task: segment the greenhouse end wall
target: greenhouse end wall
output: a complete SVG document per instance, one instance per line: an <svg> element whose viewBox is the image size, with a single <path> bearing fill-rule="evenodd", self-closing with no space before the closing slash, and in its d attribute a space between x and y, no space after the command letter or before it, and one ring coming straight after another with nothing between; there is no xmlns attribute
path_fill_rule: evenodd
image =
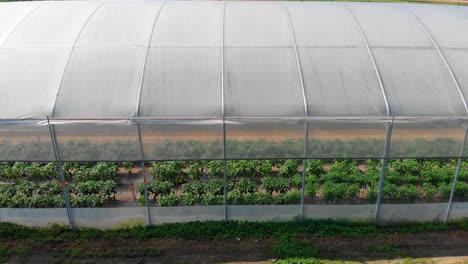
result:
<svg viewBox="0 0 468 264"><path fill-rule="evenodd" d="M55 208L0 208L0 221L42 226L54 223L105 228L138 224L217 220L288 220L300 218L363 219L380 223L416 221L443 221L468 216L466 202L457 200L457 183L468 184L462 159L467 158L468 108L467 103L468 7L419 4L193 1L153 1L149 2L101 1L40 2L0 3L0 72L4 73L0 79L0 161L52 162L57 168L44 180L54 187L52 204ZM154 193L149 201L148 186L154 180L145 170L145 163L169 161L215 161L223 163L214 183L222 183L222 189L204 206L157 207ZM64 162L89 162L111 161L141 163L142 173L124 185L135 191L135 184L144 183L134 207L106 208L83 208L89 203L73 190L80 183L67 181ZM248 205L229 196L230 186L240 183L227 169L231 160L253 160L258 159L296 159L295 186L290 189L294 202L286 206L281 198L271 202L268 190L259 196L270 199L262 204ZM305 168L310 159L381 159L382 167L371 174L373 182L341 183L341 187L353 187L355 199L363 188L377 196L357 204L316 204L316 184ZM413 203L397 201L384 190L390 186L406 192L415 190L394 182L385 168L390 159L458 159L445 170L450 179L443 179L444 199ZM9 207L24 206L29 197L21 193L22 200ZM90 202L103 205L107 196ZM45 207L50 205L43 201L34 201ZM258 180L252 188L258 191Z"/></svg>

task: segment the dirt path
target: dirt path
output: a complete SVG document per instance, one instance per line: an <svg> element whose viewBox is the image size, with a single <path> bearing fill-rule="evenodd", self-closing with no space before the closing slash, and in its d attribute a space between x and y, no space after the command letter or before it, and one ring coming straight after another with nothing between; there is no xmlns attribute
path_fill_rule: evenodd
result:
<svg viewBox="0 0 468 264"><path fill-rule="evenodd" d="M86 241L49 242L27 241L2 241L2 244L10 248L18 248L27 247L29 255L20 257L16 256L9 259L6 263L150 263L270 263L273 258L272 248L279 243L275 238L261 239L251 238L247 239L205 240L160 239L148 240L109 240L101 239ZM311 242L318 250L320 259L352 261L371 263L404 263L400 259L409 258L422 258L419 263L439 263L443 264L456 263L468 263L468 231L457 230L448 232L408 234L392 234L374 238L354 238L305 236L297 239ZM158 250L156 254L148 254L154 251ZM94 255L104 254L106 257Z"/></svg>

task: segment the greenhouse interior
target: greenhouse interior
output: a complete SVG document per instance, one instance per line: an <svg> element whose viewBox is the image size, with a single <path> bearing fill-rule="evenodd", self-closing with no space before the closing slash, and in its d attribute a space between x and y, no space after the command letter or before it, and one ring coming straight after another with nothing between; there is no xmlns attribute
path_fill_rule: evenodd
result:
<svg viewBox="0 0 468 264"><path fill-rule="evenodd" d="M353 219L366 220L378 223L411 222L443 222L468 217L468 151L465 147L468 121L468 6L386 3L195 1L40 1L0 3L0 221L34 226L57 224L106 228L129 225L212 220L232 220Z"/></svg>

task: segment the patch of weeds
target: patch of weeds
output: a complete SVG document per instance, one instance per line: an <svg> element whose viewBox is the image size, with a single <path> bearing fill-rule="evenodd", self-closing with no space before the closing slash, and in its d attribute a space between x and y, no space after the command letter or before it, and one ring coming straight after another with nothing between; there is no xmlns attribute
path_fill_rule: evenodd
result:
<svg viewBox="0 0 468 264"><path fill-rule="evenodd" d="M299 241L290 237L285 236L285 237L280 238L279 244L272 248L273 254L276 258L284 259L289 258L312 258L318 256L318 249L313 246L311 242Z"/></svg>
<svg viewBox="0 0 468 264"><path fill-rule="evenodd" d="M102 231L99 230L94 228L84 228L80 230L80 239L88 240L93 239L100 238L102 235Z"/></svg>
<svg viewBox="0 0 468 264"><path fill-rule="evenodd" d="M13 256L13 251L9 248L5 246L0 245L0 263L6 263L8 259L12 256Z"/></svg>

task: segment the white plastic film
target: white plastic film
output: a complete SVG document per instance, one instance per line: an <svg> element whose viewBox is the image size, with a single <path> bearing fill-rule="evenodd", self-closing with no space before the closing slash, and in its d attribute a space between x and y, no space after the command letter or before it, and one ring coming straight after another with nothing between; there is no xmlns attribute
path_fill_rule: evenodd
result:
<svg viewBox="0 0 468 264"><path fill-rule="evenodd" d="M424 122L402 123L396 122L393 126L389 154L389 158L451 158L459 156L464 137L464 130L461 123L457 121L445 121L440 121Z"/></svg>
<svg viewBox="0 0 468 264"><path fill-rule="evenodd" d="M217 48L200 48L152 47L149 51L142 91L140 115L144 117L160 117L164 118L171 117L210 118L222 116L221 61L221 51Z"/></svg>
<svg viewBox="0 0 468 264"><path fill-rule="evenodd" d="M362 29L371 47L420 47L431 48L432 44L427 36L421 28L408 12L398 5L394 4L376 3L346 3L345 5L350 9L352 13L356 18Z"/></svg>
<svg viewBox="0 0 468 264"><path fill-rule="evenodd" d="M48 126L38 126L34 124L21 124L15 123L11 124L0 124L0 161L54 161L55 159L50 135Z"/></svg>
<svg viewBox="0 0 468 264"><path fill-rule="evenodd" d="M365 47L359 32L350 16L344 7L335 3L294 2L285 4L290 16L296 39L297 47Z"/></svg>
<svg viewBox="0 0 468 264"><path fill-rule="evenodd" d="M70 50L69 48L17 48L13 49L4 49L0 50L0 90L2 94L0 97L0 106L1 104L0 118L7 119L40 118L45 118L50 114L57 90Z"/></svg>
<svg viewBox="0 0 468 264"><path fill-rule="evenodd" d="M436 41L440 48L468 48L468 34L465 32L468 27L468 7L460 6L438 5L406 5L407 8L427 27L435 41Z"/></svg>
<svg viewBox="0 0 468 264"><path fill-rule="evenodd" d="M65 161L134 161L141 160L140 148L138 140L138 134L137 127L126 124L97 124L87 123L85 124L70 124L54 125L60 158Z"/></svg>
<svg viewBox="0 0 468 264"><path fill-rule="evenodd" d="M301 48L299 52L300 56L307 99L309 116L329 117L330 116L338 117L347 116L386 116L387 114L384 97L378 81L376 73L366 48Z"/></svg>
<svg viewBox="0 0 468 264"><path fill-rule="evenodd" d="M373 50L376 60L378 66L381 70L382 78L393 114L396 116L453 116L465 116L466 114L463 102L447 69L437 52L433 49L383 48L377 48Z"/></svg>
<svg viewBox="0 0 468 264"><path fill-rule="evenodd" d="M45 4L40 2L21 2L17 3L2 3L0 10L0 48L18 25L20 23L29 15L42 5Z"/></svg>
<svg viewBox="0 0 468 264"><path fill-rule="evenodd" d="M29 47L71 47L74 43L79 33L88 19L102 2L83 1L69 2L50 2L38 9L25 19L18 25L5 44L6 48Z"/></svg>
<svg viewBox="0 0 468 264"><path fill-rule="evenodd" d="M284 9L279 2L232 2L225 2L226 7L225 14L225 47L281 47L292 46L293 42L291 36L288 19Z"/></svg>
<svg viewBox="0 0 468 264"><path fill-rule="evenodd" d="M305 126L299 122L289 121L291 122L275 122L267 121L246 123L231 121L228 120L226 127L226 155L227 159L247 159L278 158L299 158L304 156Z"/></svg>
<svg viewBox="0 0 468 264"><path fill-rule="evenodd" d="M303 96L301 88L297 64L293 48L225 48L225 111L227 117L303 117L305 113Z"/></svg>
<svg viewBox="0 0 468 264"><path fill-rule="evenodd" d="M223 19L223 2L197 1L189 2L183 1L169 1L164 6L158 18L154 31L151 46L170 47L220 47L222 39Z"/></svg>
<svg viewBox="0 0 468 264"><path fill-rule="evenodd" d="M87 23L76 44L77 47L88 46L147 46L151 32L153 28L155 18L163 2L153 2L149 1L135 2L127 2L117 1L115 2L107 2L100 7L93 15Z"/></svg>
<svg viewBox="0 0 468 264"><path fill-rule="evenodd" d="M56 102L54 113L54 117L63 118L130 118L135 112L142 66L145 52L145 47L80 47L74 49L63 78Z"/></svg>
<svg viewBox="0 0 468 264"><path fill-rule="evenodd" d="M223 141L222 124L182 124L178 125L164 124L155 124L151 125L141 125L142 140L145 160L180 160L213 159L223 159Z"/></svg>
<svg viewBox="0 0 468 264"><path fill-rule="evenodd" d="M358 122L310 122L308 125L308 135L307 158L357 158L361 159L374 158L384 158L384 149L387 133L384 123Z"/></svg>

